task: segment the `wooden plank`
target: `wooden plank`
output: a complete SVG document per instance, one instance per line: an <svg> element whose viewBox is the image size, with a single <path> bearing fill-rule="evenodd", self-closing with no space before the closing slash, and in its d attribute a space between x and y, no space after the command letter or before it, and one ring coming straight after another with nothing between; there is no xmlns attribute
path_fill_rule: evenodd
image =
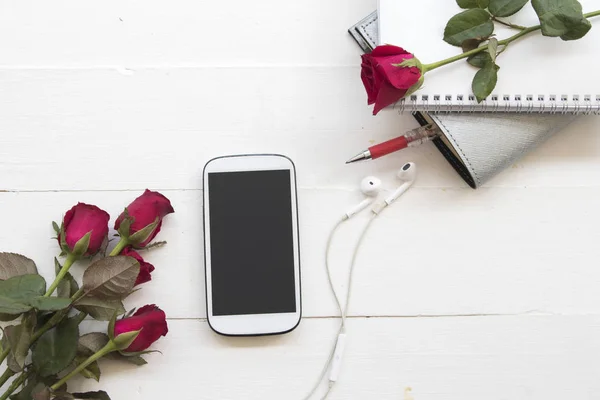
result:
<svg viewBox="0 0 600 400"><path fill-rule="evenodd" d="M408 150L374 162L350 166L344 165L345 160L372 143L387 139L417 125L411 117L390 111L374 119L365 103L364 90L358 78L358 68L256 68L144 69L127 76L111 70L29 70L3 71L0 75L0 132L4 132L0 139L0 190L67 190L136 189L151 186L167 189L199 189L201 168L210 158L225 154L264 152L285 153L297 163L299 184L304 187L324 188L353 186L366 174L379 174L389 178L392 186L394 172L408 159L421 165L417 186L438 187L466 187L464 183L432 145ZM597 186L600 172L600 139L595 135L598 119L583 118L496 181L490 182L489 186ZM38 179L40 169L45 172L44 179Z"/></svg>
<svg viewBox="0 0 600 400"><path fill-rule="evenodd" d="M350 311L352 315L383 316L490 314L598 314L600 310L596 289L600 284L600 271L593 262L600 235L594 222L598 217L595 203L600 193L598 188L582 187L566 191L561 188L491 188L478 191L414 188L381 215L373 225L358 256ZM129 308L158 301L174 318L205 317L201 200L201 191L166 191L177 212L165 221L159 239L169 241L168 246L144 254L157 267L153 279L127 301ZM0 193L1 250L25 253L35 260L46 277L51 280L53 272L52 258L58 250L50 223L78 201L96 204L108 211L114 220L122 208L138 195L137 191L110 192L58 192ZM332 316L336 312L328 289L323 260L325 242L331 228L344 210L362 199L358 190L322 190L302 189L299 193L304 316ZM334 239L331 256L334 279L338 288L345 291L348 267L355 242L367 219L366 213L343 225ZM83 266L75 266L73 270L80 275Z"/></svg>
<svg viewBox="0 0 600 400"><path fill-rule="evenodd" d="M348 325L348 341L340 378L329 399L428 400L584 399L593 400L600 389L597 377L600 372L600 318L596 316L549 316L442 318L396 318L352 319ZM304 319L296 331L284 336L256 338L226 338L215 335L203 320L169 320L169 334L154 345L164 353L147 355L148 365L139 367L117 364L113 361L102 362L103 373L100 383L89 381L70 384L69 388L92 390L104 388L111 392L116 400L163 399L233 400L238 399L301 399L315 381L327 355L337 330L338 321L327 319ZM106 324L94 324L94 329L103 330Z"/></svg>
<svg viewBox="0 0 600 400"><path fill-rule="evenodd" d="M51 5L46 2L30 1L0 4L0 46L4 49L3 66L120 66L127 69L147 65L286 65L355 65L360 49L346 32L349 27L376 9L377 0L331 0L326 2L309 0L298 3L286 3L275 0L266 0L256 3L239 0L229 1L226 6L219 1L175 0L167 6L162 1L152 0L146 2L109 0L97 5L91 4L84 5L74 0L58 0Z"/></svg>
<svg viewBox="0 0 600 400"><path fill-rule="evenodd" d="M373 164L349 168L343 163L372 140L383 139L398 132L398 121L416 127L416 122L409 116L378 119L370 116L357 68L206 68L208 69L141 70L128 77L112 70L34 71L36 70L0 72L0 132L10 133L0 138L0 190L65 190L132 189L151 186L167 189L199 189L202 166L211 158L224 154L278 152L290 156L297 164L301 185L320 186L359 181L361 172L378 167ZM420 159L430 154L441 163L444 159L431 147ZM46 172L45 179L36 179L40 167ZM446 170L445 175L455 179L454 171ZM396 168L398 160L386 160Z"/></svg>

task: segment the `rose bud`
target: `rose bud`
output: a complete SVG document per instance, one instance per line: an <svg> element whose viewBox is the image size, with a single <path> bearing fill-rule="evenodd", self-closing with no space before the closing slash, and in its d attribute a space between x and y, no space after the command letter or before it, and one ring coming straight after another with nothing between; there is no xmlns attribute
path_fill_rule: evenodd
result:
<svg viewBox="0 0 600 400"><path fill-rule="evenodd" d="M162 219L167 215L174 212L170 202L164 195L147 189L144 193L133 201L117 219L115 223L115 228L123 238L129 238L129 243L138 247L144 247L159 233L162 223Z"/></svg>
<svg viewBox="0 0 600 400"><path fill-rule="evenodd" d="M114 336L115 338L122 334L130 332L141 331L136 338L124 351L129 353L140 352L147 349L162 336L166 336L168 329L165 313L155 305L146 305L138 310L130 317L124 318L115 322L114 329Z"/></svg>
<svg viewBox="0 0 600 400"><path fill-rule="evenodd" d="M77 255L92 255L97 253L101 248L108 235L108 224L110 217L108 213L95 206L82 203L78 203L65 214L58 238L59 244L65 253L80 253ZM89 241L89 245L85 236L90 232Z"/></svg>
<svg viewBox="0 0 600 400"><path fill-rule="evenodd" d="M156 269L153 265L147 262L141 257L139 253L134 250L130 247L126 247L121 253L121 255L126 256L132 257L137 260L140 266L140 271L137 278L135 282L135 286L148 282L152 280L151 273Z"/></svg>
<svg viewBox="0 0 600 400"><path fill-rule="evenodd" d="M370 54L362 54L361 77L368 96L368 105L374 104L373 114L375 115L384 108L411 94L420 88L423 83L422 65L412 54L399 47L390 45L377 46Z"/></svg>

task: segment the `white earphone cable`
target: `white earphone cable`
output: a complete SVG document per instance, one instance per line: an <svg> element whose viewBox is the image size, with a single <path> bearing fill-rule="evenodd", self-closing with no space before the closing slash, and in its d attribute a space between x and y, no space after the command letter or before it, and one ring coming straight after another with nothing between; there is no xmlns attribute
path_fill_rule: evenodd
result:
<svg viewBox="0 0 600 400"><path fill-rule="evenodd" d="M381 203L376 203L371 210L372 214L370 219L363 229L354 248L348 275L346 301L343 308L333 284L329 262L329 253L333 237L338 228L347 220L374 202L367 199L352 208L336 223L331 231L327 241L325 253L325 262L328 280L330 288L341 316L341 321L336 340L316 383L304 400L309 400L319 387L328 370L330 369L328 389L320 399L325 400L332 390L339 375L341 363L346 341L345 327L351 296L353 277L357 256L361 245L372 223L379 214L412 186L416 175L416 167L414 163L410 162L405 164L399 172L397 177L405 182ZM374 177L366 177L361 183L361 190L366 196L376 197L382 181Z"/></svg>
<svg viewBox="0 0 600 400"><path fill-rule="evenodd" d="M327 241L325 253L325 262L328 280L331 291L335 299L340 315L343 315L343 311L340 300L334 287L331 275L329 261L329 254L333 237L337 229L348 219L345 218L341 219L335 224L330 233ZM337 340L337 336L341 333L344 328L344 321L342 318L342 322L338 331L338 335L336 335L336 339L333 344L332 348L323 368L317 380L311 390L302 400L309 400L319 387L328 370L334 355L335 347ZM332 384L330 386L326 394L321 400L325 400L326 397L331 389Z"/></svg>
<svg viewBox="0 0 600 400"><path fill-rule="evenodd" d="M365 237L367 232L377 215L374 213L369 220L363 229L355 246L352 257L348 276L346 297L346 301L343 308L333 283L329 261L329 254L333 237L338 228L348 219L344 218L338 221L331 231L326 245L325 258L325 262L328 280L331 291L335 299L341 318L341 323L331 350L323 369L320 374L317 381L310 392L304 398L304 400L309 400L319 387L331 365L333 359L340 334L345 333L346 320L350 301L354 270L359 249ZM327 390L320 400L326 400L334 385L335 381L330 381Z"/></svg>
<svg viewBox="0 0 600 400"><path fill-rule="evenodd" d="M335 299L340 315L342 318L341 324L340 331L344 329L345 325L345 321L344 314L339 296L338 296L333 283L331 271L329 261L329 254L331 247L332 240L334 235L337 230L347 219L340 219L331 231L326 245L325 260L328 281L330 288L331 292Z"/></svg>
<svg viewBox="0 0 600 400"><path fill-rule="evenodd" d="M372 215L368 222L365 226L355 246L348 276L347 291L346 296L346 300L342 315L342 323L345 324L349 307L351 296L351 291L353 279L353 274L355 267L357 255L361 245L371 225L377 216L377 214L372 214Z"/></svg>

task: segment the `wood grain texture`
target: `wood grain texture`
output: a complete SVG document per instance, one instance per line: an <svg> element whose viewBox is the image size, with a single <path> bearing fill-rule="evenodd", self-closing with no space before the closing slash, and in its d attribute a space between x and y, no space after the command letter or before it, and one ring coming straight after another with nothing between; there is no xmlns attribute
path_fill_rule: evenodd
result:
<svg viewBox="0 0 600 400"><path fill-rule="evenodd" d="M0 64L6 66L46 66L61 67L119 66L123 68L144 66L200 65L204 66L265 65L356 65L356 54L359 50L346 33L347 29L376 8L376 0L331 0L324 2L317 0L308 0L296 3L285 3L275 0L264 0L251 6L245 0L233 0L226 3L203 0L174 0L167 5L161 1L112 0L86 4L73 0L60 0L50 3L32 0L14 3L4 2L0 4L0 45L5 51Z"/></svg>
<svg viewBox="0 0 600 400"><path fill-rule="evenodd" d="M594 400L600 388L597 377L600 372L600 364L597 356L600 350L600 319L596 316L523 316L515 317L461 318L394 318L350 319L349 334L341 377L331 395L330 399L433 400L579 399ZM314 382L328 353L339 322L331 319L309 319L303 321L297 330L285 336L257 338L228 338L216 336L203 320L169 321L169 335L160 341L163 353L146 356L150 364L140 368L108 361L102 363L103 373L100 384L110 389L117 399L139 400L146 399L218 400L301 399ZM80 382L71 385L91 390L100 385L92 381ZM103 324L95 324L95 329L101 329Z"/></svg>
<svg viewBox="0 0 600 400"><path fill-rule="evenodd" d="M102 3L26 0L0 3L0 239L0 250L24 253L35 260L41 273L50 280L58 249L50 223L78 201L97 204L114 217L145 188L161 190L172 200L176 213L167 217L160 237L169 245L143 255L157 267L152 280L126 301L127 308L157 303L169 314L170 334L154 346L164 353L147 356L151 364L140 368L105 362L101 384L77 381L72 388L107 389L114 400L159 399L243 400L300 399L313 383L331 346L338 322L322 264L327 233L345 209L361 200L357 185L364 175L380 175L388 191L396 187L395 172L407 160L419 164L419 177L413 188L375 222L359 255L350 310L349 341L340 379L330 399L423 400L596 399L600 388L600 311L597 255L600 184L600 119L585 116L476 192L466 186L431 143L371 162L346 166L344 160L370 145L417 126L413 118L390 109L373 118L359 78L359 49L345 30L376 8L376 0L282 2L273 0L250 2L108 0ZM230 339L213 334L205 322L201 171L210 158L228 153L279 152L292 157L298 169L304 319L297 331L281 337ZM343 226L333 242L332 259L336 287L343 291L352 249L368 217L360 215ZM104 329L105 324L89 322L87 328ZM71 269L80 278L85 264Z"/></svg>

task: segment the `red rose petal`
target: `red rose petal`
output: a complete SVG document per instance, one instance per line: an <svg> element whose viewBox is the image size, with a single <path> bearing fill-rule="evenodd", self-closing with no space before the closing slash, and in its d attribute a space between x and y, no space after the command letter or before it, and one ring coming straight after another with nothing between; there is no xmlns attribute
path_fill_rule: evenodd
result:
<svg viewBox="0 0 600 400"><path fill-rule="evenodd" d="M412 54L400 47L391 45L382 45L377 47L369 54L373 57L384 57L397 55L402 54Z"/></svg>
<svg viewBox="0 0 600 400"><path fill-rule="evenodd" d="M372 115L376 115L380 111L386 107L395 103L404 97L408 90L398 89L392 86L387 82L382 85L377 97Z"/></svg>
<svg viewBox="0 0 600 400"><path fill-rule="evenodd" d="M168 329L165 312L153 304L147 305L137 310L133 316L116 321L114 331L115 336L125 333L140 330L141 332L129 347L124 351L129 352L137 352L146 350L151 345L162 336L164 336L168 333Z"/></svg>

